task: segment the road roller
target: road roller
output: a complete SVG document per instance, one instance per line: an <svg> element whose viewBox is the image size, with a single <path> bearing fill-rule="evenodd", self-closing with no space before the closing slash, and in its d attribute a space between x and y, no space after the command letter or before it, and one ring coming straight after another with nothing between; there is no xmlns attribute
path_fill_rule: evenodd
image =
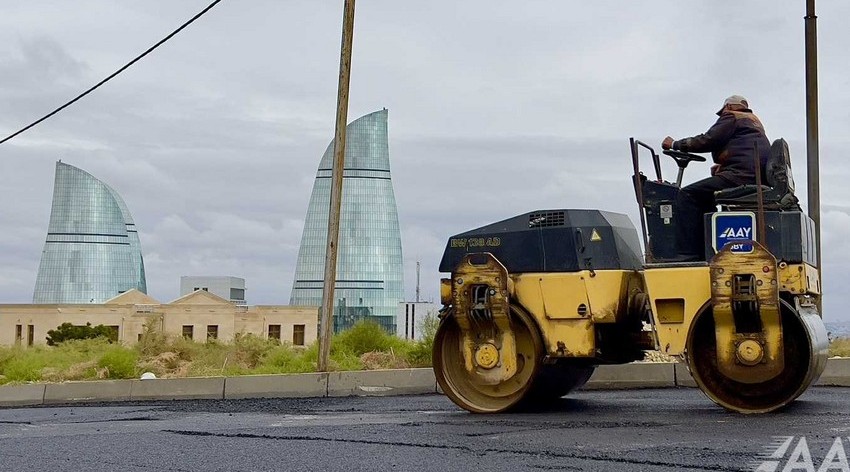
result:
<svg viewBox="0 0 850 472"><path fill-rule="evenodd" d="M798 397L819 377L826 365L828 337L818 309L821 292L813 221L802 212L795 195L787 143L782 139L772 142L770 158L759 174L759 183L716 192L717 211L704 215L705 259L693 262L676 261L677 212L675 202L688 163L706 160L703 156L672 150L662 152L674 160L679 172L674 183L663 180L659 156L652 147L633 138L629 141L634 172L632 180L639 209L641 235L626 215L598 210L576 209L537 210L449 237L439 268L452 276L442 279L440 322L434 341L433 364L439 386L455 404L473 413L498 413L563 397L586 383L597 366L641 361L649 351L659 351L685 362L699 389L720 406L741 413L763 413L780 409ZM648 177L639 167L648 154L655 174Z"/></svg>

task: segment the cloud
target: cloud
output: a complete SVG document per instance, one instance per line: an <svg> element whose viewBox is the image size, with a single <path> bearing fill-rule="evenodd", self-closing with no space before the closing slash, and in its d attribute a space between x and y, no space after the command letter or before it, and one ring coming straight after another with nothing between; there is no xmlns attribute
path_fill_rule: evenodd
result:
<svg viewBox="0 0 850 472"><path fill-rule="evenodd" d="M663 0L636 3L529 1L521 5L480 0L420 4L383 0L358 4L349 120L386 106L389 110L390 152L402 233L408 298L413 298L416 260L421 261L423 296L437 299L439 261L447 236L538 208L599 208L626 213L637 224L627 141L631 135L655 145L666 135L685 136L706 130L721 99L734 92L748 95L772 137L784 136L791 142L800 195L805 193L802 6L764 0L743 3L732 9ZM338 2L260 0L243 4L224 2L167 44L85 99L0 149L0 275L0 302L29 301L49 216L54 162L60 158L106 181L124 197L140 229L151 295L162 300L177 298L180 275L199 274L246 276L250 303L287 303L307 203L320 157L333 137L341 8ZM97 82L206 5L198 3L157 1L128 4L96 0L34 3L14 0L0 18L1 130L13 131ZM844 48L850 35L844 24L850 5L834 1L819 6L824 267L828 316L844 318L842 288L850 279L843 269L848 251L842 240L850 198L845 130L850 128L850 90ZM707 165L688 170L686 182L706 174ZM675 168L665 161L665 175L674 176Z"/></svg>

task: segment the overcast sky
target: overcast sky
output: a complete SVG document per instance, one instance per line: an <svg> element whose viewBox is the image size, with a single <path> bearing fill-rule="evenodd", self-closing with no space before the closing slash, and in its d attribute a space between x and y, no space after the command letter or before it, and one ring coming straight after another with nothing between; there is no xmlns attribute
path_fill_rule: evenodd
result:
<svg viewBox="0 0 850 472"><path fill-rule="evenodd" d="M726 95L744 94L765 125L770 139L785 137L790 143L799 196L805 203L804 1L610 1L360 0L357 5L349 120L388 107L391 164L402 232L407 298L414 298L416 261L422 261L422 297L438 299L438 264L447 236L501 219L542 208L598 208L627 213L637 225L628 148L629 136L657 145L666 134L679 138L706 131ZM304 220L318 162L333 136L342 10L342 0L224 0L200 20L111 82L57 116L0 147L0 303L30 303L50 213L56 159L86 170L121 193L139 227L150 295L164 302L178 297L180 275L232 275L246 278L250 304L287 304ZM4 0L0 20L0 134L6 136L102 79L206 6L210 1ZM849 2L818 2L825 320L850 320L850 245L850 163L846 158L850 125ZM686 182L707 176L709 164L695 164L686 175ZM672 179L675 166L665 162L665 170Z"/></svg>

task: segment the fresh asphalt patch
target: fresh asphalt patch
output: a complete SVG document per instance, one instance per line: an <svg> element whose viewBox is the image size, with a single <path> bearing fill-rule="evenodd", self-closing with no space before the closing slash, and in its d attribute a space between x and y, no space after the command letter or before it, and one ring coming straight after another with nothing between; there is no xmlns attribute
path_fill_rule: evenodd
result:
<svg viewBox="0 0 850 472"><path fill-rule="evenodd" d="M850 388L816 387L783 411L765 415L743 415L722 410L696 389L679 388L578 392L538 411L495 415L477 415L462 411L441 395L284 399L197 400L62 405L0 409L0 454L12 467L3 470L89 470L212 471L307 470L349 471L366 470L465 470L509 471L528 470L648 471L704 470L723 471L754 470L780 437L804 438L816 470L837 437L850 436ZM792 450L800 449L799 438L780 460L791 460Z"/></svg>

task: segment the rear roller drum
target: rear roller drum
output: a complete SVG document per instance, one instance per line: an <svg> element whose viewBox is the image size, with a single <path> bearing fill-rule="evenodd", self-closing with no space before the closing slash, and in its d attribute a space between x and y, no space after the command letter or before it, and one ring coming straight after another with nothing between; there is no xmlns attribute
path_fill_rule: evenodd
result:
<svg viewBox="0 0 850 472"><path fill-rule="evenodd" d="M536 375L540 369L543 355L543 344L541 336L532 318L518 306L511 306L510 327L516 341L516 373L509 378L495 383L485 379L487 374L501 364L501 350L492 340L496 328L493 322L481 321L473 323L469 337L475 345L471 371L467 369L463 354L464 336L454 315L449 315L441 323L434 338L433 359L435 372L438 383L447 396L460 407L475 413L492 413L504 411L516 406L529 394Z"/></svg>
<svg viewBox="0 0 850 472"><path fill-rule="evenodd" d="M586 366L563 363L565 364L547 365L542 366L535 379L529 399L531 401L537 401L544 402L556 400L581 387L589 380L595 370L595 366L590 365Z"/></svg>
<svg viewBox="0 0 850 472"><path fill-rule="evenodd" d="M788 303L781 301L781 318L783 342L784 368L778 375L766 381L754 383L743 383L725 376L718 367L714 319L711 308L704 310L695 320L687 341L688 366L698 386L710 399L727 409L743 413L761 413L773 411L787 405L805 391L819 376L825 366L826 352L826 333L821 318L814 313L800 314ZM739 345L737 362L757 372L761 360L759 344L745 341Z"/></svg>

